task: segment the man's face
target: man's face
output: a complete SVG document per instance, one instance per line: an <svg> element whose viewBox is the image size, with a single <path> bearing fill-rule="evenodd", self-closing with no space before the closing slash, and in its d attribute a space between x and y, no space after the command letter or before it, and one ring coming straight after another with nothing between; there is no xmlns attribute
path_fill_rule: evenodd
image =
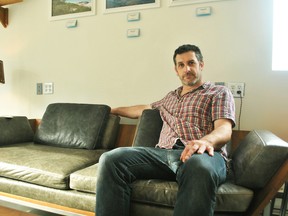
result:
<svg viewBox="0 0 288 216"><path fill-rule="evenodd" d="M203 61L199 62L194 52L190 51L188 52L184 52L186 53L176 55L176 61L175 70L183 85L184 86L189 86L191 87L200 85L202 82L202 72L201 72L204 66L204 62Z"/></svg>

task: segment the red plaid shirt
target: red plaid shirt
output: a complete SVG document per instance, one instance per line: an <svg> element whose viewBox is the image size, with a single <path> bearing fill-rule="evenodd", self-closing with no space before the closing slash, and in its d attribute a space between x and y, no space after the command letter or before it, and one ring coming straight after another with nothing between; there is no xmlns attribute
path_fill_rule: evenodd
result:
<svg viewBox="0 0 288 216"><path fill-rule="evenodd" d="M159 109L161 117L163 121L163 126L157 146L161 148L171 149L178 138L185 146L189 140L198 140L213 131L214 127L213 121L223 118L232 120L232 121L235 126L235 108L234 99L230 91L224 86L219 86L207 82L198 88L182 96L181 95L182 87L170 92L160 101L152 103L151 105L153 109Z"/></svg>

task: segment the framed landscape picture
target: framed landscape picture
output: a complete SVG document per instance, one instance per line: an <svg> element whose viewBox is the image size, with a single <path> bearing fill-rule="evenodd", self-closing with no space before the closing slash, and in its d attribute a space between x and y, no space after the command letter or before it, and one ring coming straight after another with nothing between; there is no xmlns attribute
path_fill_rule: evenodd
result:
<svg viewBox="0 0 288 216"><path fill-rule="evenodd" d="M86 16L90 16L95 14L95 0L49 0L50 7L49 14L50 20L54 20L65 19L80 17Z"/></svg>
<svg viewBox="0 0 288 216"><path fill-rule="evenodd" d="M104 13L110 13L126 11L137 10L153 8L160 7L160 0L102 0L105 2L104 5Z"/></svg>

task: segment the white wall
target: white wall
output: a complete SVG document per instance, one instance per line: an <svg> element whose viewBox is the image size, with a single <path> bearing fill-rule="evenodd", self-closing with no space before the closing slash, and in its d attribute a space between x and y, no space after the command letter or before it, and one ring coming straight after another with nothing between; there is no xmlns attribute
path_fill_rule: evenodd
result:
<svg viewBox="0 0 288 216"><path fill-rule="evenodd" d="M5 29L0 26L0 58L4 61L6 80L6 84L0 86L0 115L25 115L31 118L41 118L47 105L54 102L98 103L108 104L113 107L118 106L152 102L161 98L170 90L175 89L180 83L173 70L172 55L176 47L185 43L197 44L202 50L205 60L204 79L212 81L222 81L226 82L237 81L246 83L246 89L242 112L241 125L241 130L262 129L270 130L288 142L287 124L288 114L287 86L288 72L275 72L271 71L272 19L272 0L232 0L202 4L173 7L168 7L168 0L161 0L161 7L156 9L140 10L142 20L132 23L126 21L127 12L108 14L103 14L102 5L104 1L97 0L97 15L82 18L78 18L78 28L68 30L65 26L67 20L49 21L48 16L49 1L29 0L23 2L9 6L9 26ZM54 95L36 95L36 82L54 82L55 91ZM212 6L212 15L205 17L195 17L195 7ZM141 28L141 38L126 38L126 32L127 28ZM240 105L239 99L236 99L238 114Z"/></svg>

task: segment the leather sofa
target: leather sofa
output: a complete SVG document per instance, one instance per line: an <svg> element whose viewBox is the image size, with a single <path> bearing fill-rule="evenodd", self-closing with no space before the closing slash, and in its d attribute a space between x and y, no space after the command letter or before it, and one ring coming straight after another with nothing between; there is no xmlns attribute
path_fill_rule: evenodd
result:
<svg viewBox="0 0 288 216"><path fill-rule="evenodd" d="M71 104L50 104L45 112L40 125L34 135L26 117L15 117L11 119L0 118L0 191L70 207L93 212L95 208L95 195L97 180L98 159L102 153L115 147L115 142L119 125L119 117L109 114L110 107L103 105ZM263 209L288 177L288 144L267 130L252 130L244 139L230 156L232 160L231 168L226 182L218 188L217 196L216 215L258 215ZM158 215L165 216L173 215L173 208L175 203L177 190L177 182L157 179L136 180L132 185L131 206L131 215L136 216ZM145 110L139 120L134 139L133 146L154 146L157 142L162 125L162 120L157 110ZM196 201L190 201L192 206Z"/></svg>
<svg viewBox="0 0 288 216"><path fill-rule="evenodd" d="M6 193L12 194L69 207L89 211L94 211L95 205L95 193L96 171L92 166L97 163L101 154L115 147L119 126L120 118L110 114L110 107L105 105L56 103L48 106L44 114L40 124L35 134L32 129L27 118L22 116L9 118L0 117L0 191ZM84 174L89 172L89 178Z"/></svg>
<svg viewBox="0 0 288 216"><path fill-rule="evenodd" d="M215 215L239 215L243 216L254 215L259 215L263 209L269 202L279 189L288 177L288 144L270 132L265 130L253 130L242 140L237 149L233 153L231 150L231 143L227 143L227 148L231 162L229 163L230 169L226 182L220 186L217 193ZM131 215L138 216L153 215L172 216L178 188L176 181L168 181L156 179L148 180L136 180L132 185ZM145 110L142 115L138 124L133 146L153 146L157 143L162 126L162 121L158 110ZM198 200L191 200L191 205Z"/></svg>

